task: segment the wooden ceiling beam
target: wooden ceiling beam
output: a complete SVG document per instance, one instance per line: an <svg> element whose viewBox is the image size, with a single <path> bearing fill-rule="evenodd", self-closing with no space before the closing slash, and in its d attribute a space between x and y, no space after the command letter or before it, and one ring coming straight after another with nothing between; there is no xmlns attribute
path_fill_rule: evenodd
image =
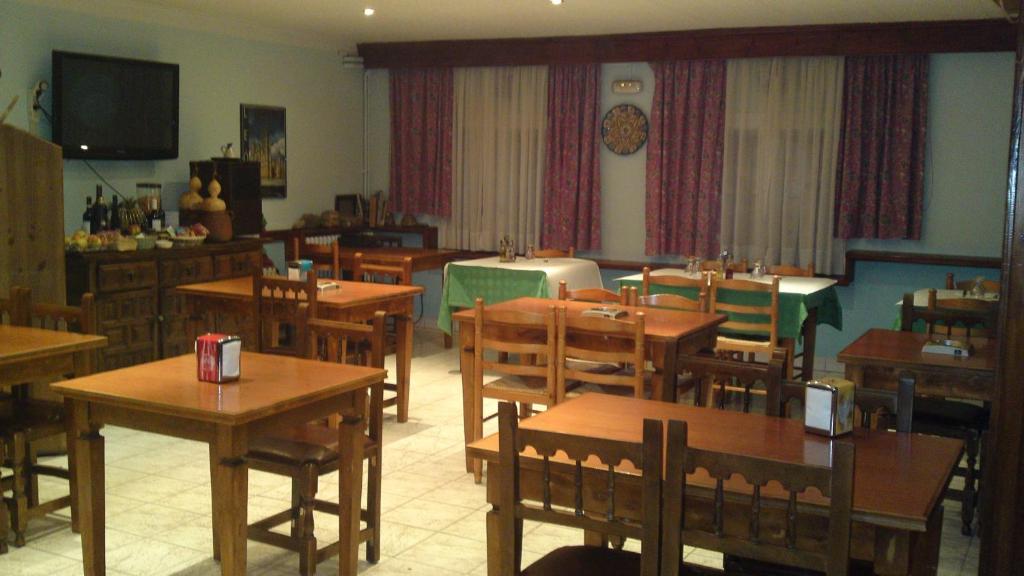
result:
<svg viewBox="0 0 1024 576"><path fill-rule="evenodd" d="M555 63L630 62L715 58L741 58L779 56L856 55L912 53L1010 51L1015 49L1014 26L1005 20L971 20L961 21L919 22L722 29L614 35L376 43L359 43L358 50L366 68L402 68L448 66L546 65Z"/></svg>

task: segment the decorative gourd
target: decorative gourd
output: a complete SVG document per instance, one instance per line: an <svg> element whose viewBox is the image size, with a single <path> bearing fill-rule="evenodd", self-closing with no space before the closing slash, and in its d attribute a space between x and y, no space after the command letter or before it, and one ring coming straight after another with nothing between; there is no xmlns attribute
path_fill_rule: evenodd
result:
<svg viewBox="0 0 1024 576"><path fill-rule="evenodd" d="M202 210L209 212L218 212L226 210L226 205L224 201L218 198L222 189L215 173L207 189L209 196L207 199L202 202Z"/></svg>
<svg viewBox="0 0 1024 576"><path fill-rule="evenodd" d="M197 175L194 170L189 182L189 190L180 197L179 206L181 210L198 210L203 203L203 199L200 194L202 183L198 175Z"/></svg>

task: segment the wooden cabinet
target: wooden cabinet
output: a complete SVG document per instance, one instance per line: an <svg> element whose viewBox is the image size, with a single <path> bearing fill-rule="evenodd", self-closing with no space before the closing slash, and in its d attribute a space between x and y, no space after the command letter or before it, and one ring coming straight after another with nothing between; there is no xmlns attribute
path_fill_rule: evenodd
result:
<svg viewBox="0 0 1024 576"><path fill-rule="evenodd" d="M216 159L208 161L190 161L191 170L198 175L203 184L200 193L205 199L209 196L207 189L215 173L222 189L219 198L225 201L226 207L232 214L233 234L260 234L262 227L262 199L260 193L260 167L258 162L250 161Z"/></svg>
<svg viewBox="0 0 1024 576"><path fill-rule="evenodd" d="M76 305L84 292L93 292L96 299L99 333L108 337L108 346L100 352L98 370L114 369L190 352L194 346L188 334L188 319L184 299L174 292L177 285L249 275L258 268L262 260L261 243L257 240L237 240L229 243L204 245L196 248L126 252L93 252L68 254L66 258L67 288L69 302Z"/></svg>

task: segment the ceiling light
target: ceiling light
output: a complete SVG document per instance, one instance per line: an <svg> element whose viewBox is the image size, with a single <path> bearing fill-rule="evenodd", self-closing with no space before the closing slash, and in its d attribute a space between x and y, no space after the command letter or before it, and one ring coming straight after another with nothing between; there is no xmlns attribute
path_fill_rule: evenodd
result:
<svg viewBox="0 0 1024 576"><path fill-rule="evenodd" d="M551 4L557 6L562 4L563 3L562 0L550 0Z"/></svg>
<svg viewBox="0 0 1024 576"><path fill-rule="evenodd" d="M370 7L366 7L364 10L364 15L368 17L372 16L376 13L375 12L374 8Z"/></svg>

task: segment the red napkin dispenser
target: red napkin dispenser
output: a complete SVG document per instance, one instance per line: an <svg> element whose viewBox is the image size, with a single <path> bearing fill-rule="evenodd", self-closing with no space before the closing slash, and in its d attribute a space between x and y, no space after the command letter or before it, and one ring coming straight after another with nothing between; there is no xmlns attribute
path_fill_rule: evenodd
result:
<svg viewBox="0 0 1024 576"><path fill-rule="evenodd" d="M238 380L240 376L240 364L241 340L240 336L213 333L209 333L196 338L196 349L198 373L198 380L207 382L220 383Z"/></svg>

